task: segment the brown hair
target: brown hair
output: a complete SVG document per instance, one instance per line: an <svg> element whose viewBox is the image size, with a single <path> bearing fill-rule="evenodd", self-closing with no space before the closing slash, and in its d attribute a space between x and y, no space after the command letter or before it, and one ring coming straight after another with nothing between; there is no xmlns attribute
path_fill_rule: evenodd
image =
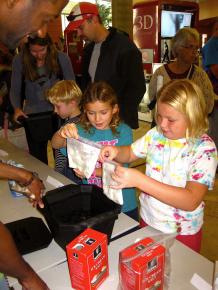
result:
<svg viewBox="0 0 218 290"><path fill-rule="evenodd" d="M33 81L38 80L39 76L37 69L35 57L31 54L30 50L30 46L33 45L47 46L47 54L46 58L45 63L47 70L48 75L50 75L53 73L57 75L61 73L61 69L58 60L58 52L49 35L48 34L43 38L37 36L33 38L31 37L28 38L28 42L24 44L23 48L22 49L23 71L25 79L27 79Z"/></svg>
<svg viewBox="0 0 218 290"><path fill-rule="evenodd" d="M81 119L81 124L82 126L85 130L90 132L92 126L91 125L87 117L87 115L85 111L86 109L86 104L98 101L102 102L106 102L110 104L112 108L116 105L118 105L117 97L115 92L111 86L107 83L103 81L98 81L100 82L95 82L89 85L84 94L82 100L82 104L81 104L83 111ZM113 117L109 126L113 133L117 135L118 134L117 130L117 126L120 124L119 109L113 116Z"/></svg>

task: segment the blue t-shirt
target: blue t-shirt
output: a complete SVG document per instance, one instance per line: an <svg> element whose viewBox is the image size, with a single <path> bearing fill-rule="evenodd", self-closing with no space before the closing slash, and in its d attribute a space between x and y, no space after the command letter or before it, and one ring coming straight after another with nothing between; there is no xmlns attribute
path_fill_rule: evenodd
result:
<svg viewBox="0 0 218 290"><path fill-rule="evenodd" d="M206 70L210 67L210 65L218 63L218 37L211 37L206 43L202 49L202 61L203 69Z"/></svg>
<svg viewBox="0 0 218 290"><path fill-rule="evenodd" d="M120 123L117 129L118 135L114 135L111 129L99 130L93 127L90 132L85 131L80 124L75 125L77 126L79 136L95 142L105 146L108 145L119 146L132 144L133 140L132 131L130 127L124 123ZM127 188L122 190L124 203L123 202L122 211L125 212L129 212L137 207L136 194L135 188ZM84 179L82 183L94 184L102 188L102 181L101 177L91 177L88 179ZM61 151L66 157L67 153L66 148L61 148ZM101 163L97 161L96 168L101 167Z"/></svg>

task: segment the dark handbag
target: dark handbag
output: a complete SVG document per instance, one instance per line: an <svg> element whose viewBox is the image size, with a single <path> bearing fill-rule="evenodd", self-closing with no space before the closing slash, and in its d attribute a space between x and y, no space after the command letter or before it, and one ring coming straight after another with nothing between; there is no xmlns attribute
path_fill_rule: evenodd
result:
<svg viewBox="0 0 218 290"><path fill-rule="evenodd" d="M8 229L12 235L16 245L21 255L27 254L44 248L48 246L52 240L52 236L50 232L44 223L41 218L33 217L30 217L26 218L9 223L4 224Z"/></svg>
<svg viewBox="0 0 218 290"><path fill-rule="evenodd" d="M28 114L28 118L19 118L18 121L22 123L25 129L27 137L28 136L30 136L33 141L40 142L46 141L51 139L53 135L58 129L59 119L57 115L52 111L48 111L50 112L45 112L32 114Z"/></svg>

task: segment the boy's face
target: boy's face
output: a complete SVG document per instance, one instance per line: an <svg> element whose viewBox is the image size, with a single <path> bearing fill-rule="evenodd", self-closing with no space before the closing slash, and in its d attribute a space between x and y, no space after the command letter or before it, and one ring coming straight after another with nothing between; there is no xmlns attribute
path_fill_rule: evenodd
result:
<svg viewBox="0 0 218 290"><path fill-rule="evenodd" d="M72 101L68 103L59 102L55 104L54 105L54 111L63 119L65 119L71 117L72 113L75 108L76 101Z"/></svg>

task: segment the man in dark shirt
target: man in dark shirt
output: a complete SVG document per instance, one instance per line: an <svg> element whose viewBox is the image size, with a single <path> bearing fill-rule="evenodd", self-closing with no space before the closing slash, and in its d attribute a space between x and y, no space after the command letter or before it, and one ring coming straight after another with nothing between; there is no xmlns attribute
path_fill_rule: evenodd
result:
<svg viewBox="0 0 218 290"><path fill-rule="evenodd" d="M37 33L39 35L45 33L48 22L60 14L61 11L68 2L67 0L0 0L0 43L11 49L15 48L21 40L29 35ZM7 275L17 278L23 289L30 290L49 290L47 286L40 278L30 266L22 257L19 253L13 240L9 232L4 225L0 221L0 271ZM26 185L35 196L37 202L42 206L41 195L41 190L43 189L43 185L40 180L27 170L21 169L0 162L0 178L13 179L21 183Z"/></svg>
<svg viewBox="0 0 218 290"><path fill-rule="evenodd" d="M120 111L120 115L124 122L134 129L138 129L138 107L145 93L145 84L142 60L141 52L139 50L126 34L114 28L106 29L103 25L100 18L97 6L94 4L87 2L79 2L73 9L68 17L71 22L68 28L71 30L76 29L79 36L81 36L90 42L85 47L83 52L82 69L82 73L81 86L83 91L90 82L98 81L102 80L108 82L113 88L117 94Z"/></svg>

